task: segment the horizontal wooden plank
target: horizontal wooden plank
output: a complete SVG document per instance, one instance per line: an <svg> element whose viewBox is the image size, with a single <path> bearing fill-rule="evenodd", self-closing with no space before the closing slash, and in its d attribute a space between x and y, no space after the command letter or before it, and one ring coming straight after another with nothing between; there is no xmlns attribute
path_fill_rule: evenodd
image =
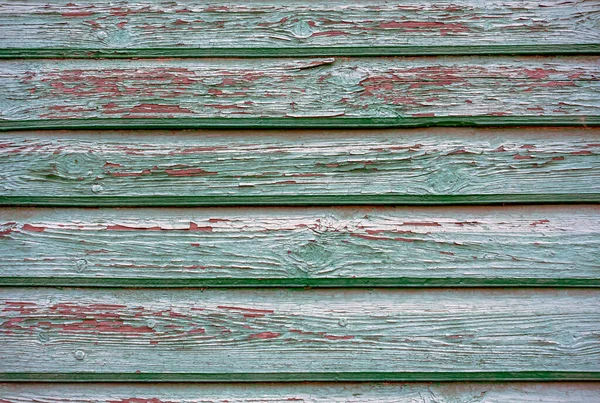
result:
<svg viewBox="0 0 600 403"><path fill-rule="evenodd" d="M171 384L155 385L133 384L78 384L74 385L56 384L0 384L0 399L5 403L35 402L40 403L71 402L90 403L120 403L149 402L153 403L224 402L236 403L279 402L320 403L324 402L415 403L444 403L467 402L492 403L500 402L507 403L541 402L550 403L570 403L593 402L600 400L600 384L592 382L555 382L533 383L512 382L511 383L341 383L241 384Z"/></svg>
<svg viewBox="0 0 600 403"><path fill-rule="evenodd" d="M9 208L0 210L0 285L119 286L166 287L213 286L249 287L263 286L328 287L381 286L600 286L600 206L571 206L403 208L261 208L161 209L40 209Z"/></svg>
<svg viewBox="0 0 600 403"><path fill-rule="evenodd" d="M499 124L539 124L538 117L543 123L600 124L600 57L461 57L273 59L219 59L69 60L32 61L24 60L0 60L0 85L1 127L6 130L39 125L58 128L71 118L75 125L82 125L81 119L101 119L87 122L88 126L110 123L115 125L148 124L147 120L175 124L170 119L190 120L188 124L210 124L211 119L219 119L215 124L273 125L264 119L289 120L288 125L302 126L306 120L317 119L316 125L335 125L338 118L341 125L390 125L477 124L495 122Z"/></svg>
<svg viewBox="0 0 600 403"><path fill-rule="evenodd" d="M411 130L391 129L340 131L161 131L112 132L93 130L73 132L30 131L0 135L0 205L78 205L84 206L163 205L177 206L297 204L406 204L580 202L600 202L600 129L551 128L477 129L428 128Z"/></svg>
<svg viewBox="0 0 600 403"><path fill-rule="evenodd" d="M0 380L92 380L115 381L140 380L196 381L419 380L600 380L600 292L594 290L520 289L503 290L493 289L448 290L441 289L307 290L280 289L276 290L239 289L235 290L63 289L29 288L4 288L1 295L0 354L3 358Z"/></svg>
<svg viewBox="0 0 600 403"><path fill-rule="evenodd" d="M338 54L405 55L461 52L491 53L535 52L536 45L543 51L599 51L600 37L597 30L598 21L597 4L594 0L561 1L551 0L544 2L510 0L499 2L469 0L405 1L400 4L383 0L361 1L348 1L341 5L334 2L297 0L291 1L228 1L226 5L218 2L183 0L166 2L155 0L135 1L79 1L75 3L29 0L0 2L0 55L13 57L102 56L202 56L282 56L321 55L332 50Z"/></svg>

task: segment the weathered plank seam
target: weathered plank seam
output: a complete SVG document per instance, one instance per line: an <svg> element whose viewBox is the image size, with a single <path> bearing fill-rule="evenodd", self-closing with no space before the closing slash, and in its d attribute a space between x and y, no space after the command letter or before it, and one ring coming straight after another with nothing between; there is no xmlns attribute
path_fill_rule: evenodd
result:
<svg viewBox="0 0 600 403"><path fill-rule="evenodd" d="M252 206L302 206L371 205L375 206L390 205L421 205L426 206L441 205L468 205L563 204L600 203L600 193L573 193L563 194L511 194L489 195L395 195L378 194L368 195L336 195L316 196L312 195L292 196L162 196L79 196L75 197L67 196L0 196L0 206L34 207L169 207Z"/></svg>
<svg viewBox="0 0 600 403"><path fill-rule="evenodd" d="M153 58L167 57L172 58L242 58L314 57L377 57L400 56L431 56L460 55L465 56L488 55L596 55L600 55L600 44L553 44L548 45L491 45L457 46L402 46L340 47L268 48L158 48L140 49L62 48L0 48L0 59L52 59L57 58L90 59Z"/></svg>
<svg viewBox="0 0 600 403"><path fill-rule="evenodd" d="M472 371L470 372L331 372L317 373L313 372L271 373L143 373L94 373L90 372L62 373L14 373L6 372L0 373L0 382L57 382L61 383L100 382L151 382L170 383L189 382L194 383L217 382L332 382L395 382L497 382L520 381L600 381L600 372L536 371L486 372Z"/></svg>
<svg viewBox="0 0 600 403"><path fill-rule="evenodd" d="M234 278L226 279L212 279L138 278L117 278L105 277L101 278L51 277L32 277L2 276L0 280L0 287L78 287L101 288L211 288L355 288L435 288L458 287L473 288L490 287L567 288L600 288L600 278L559 278L555 279L539 278L471 278L467 277L427 278L408 277L404 278L325 278L313 279L301 278L267 279Z"/></svg>
<svg viewBox="0 0 600 403"><path fill-rule="evenodd" d="M0 120L0 132L27 130L81 130L156 129L243 129L326 128L336 129L347 128L408 128L431 127L494 127L527 126L593 127L600 126L600 115L588 116L530 116L504 117L487 116L396 118L345 118L341 117L329 118L197 118L155 118L116 119L108 118L28 120Z"/></svg>

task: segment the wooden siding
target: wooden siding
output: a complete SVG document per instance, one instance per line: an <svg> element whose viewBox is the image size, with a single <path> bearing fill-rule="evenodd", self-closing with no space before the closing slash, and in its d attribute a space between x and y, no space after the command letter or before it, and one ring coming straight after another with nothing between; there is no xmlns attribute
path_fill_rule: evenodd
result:
<svg viewBox="0 0 600 403"><path fill-rule="evenodd" d="M518 383L458 383L384 383L370 384L366 383L258 384L247 383L241 384L164 384L160 385L128 384L0 384L0 397L3 403L25 403L29 402L44 403L66 402L73 403L247 403L287 403L291 402L304 403L323 403L327 402L348 403L449 403L466 402L489 403L531 403L535 402L558 403L569 403L594 402L600 400L600 389L597 383L566 383L546 382L541 384Z"/></svg>
<svg viewBox="0 0 600 403"><path fill-rule="evenodd" d="M275 126L287 120L287 126L300 126L308 120L314 125L371 124L405 126L425 125L506 124L600 124L600 57L462 57L271 59L185 59L151 60L51 60L38 61L16 60L0 61L0 100L2 108L0 127L5 130L32 127L71 128L83 125L125 127L129 125L186 123L190 126L216 125Z"/></svg>
<svg viewBox="0 0 600 403"><path fill-rule="evenodd" d="M80 206L167 205L172 206L298 204L375 204L398 203L422 204L536 202L596 202L600 200L600 129L547 128L509 129L430 129L417 130L309 131L270 131L108 132L104 131L8 133L0 137L0 162L5 167L0 173L0 203L6 205L76 205Z"/></svg>
<svg viewBox="0 0 600 403"><path fill-rule="evenodd" d="M0 132L0 204L0 383L0 403L349 402L594 402L600 400L600 41L598 0L472 0L226 1L183 0L95 1L0 0Z"/></svg>
<svg viewBox="0 0 600 403"><path fill-rule="evenodd" d="M521 206L517 207L374 208L344 208L128 209L0 209L0 247L3 251L0 281L2 285L74 285L167 287L212 286L328 287L383 286L497 286L501 285L550 286L600 286L600 208L596 206Z"/></svg>
<svg viewBox="0 0 600 403"><path fill-rule="evenodd" d="M87 57L234 56L365 55L383 55L507 53L570 53L599 51L598 14L597 2L593 0L566 1L552 0L542 2L510 0L504 1L453 0L430 1L420 0L396 2L378 0L333 2L329 1L218 1L100 1L54 2L30 1L0 1L0 28L4 34L0 39L1 55L5 57Z"/></svg>
<svg viewBox="0 0 600 403"><path fill-rule="evenodd" d="M164 380L177 381L346 380L467 380L600 379L600 310L600 296L597 291L544 289L474 290L441 289L307 290L170 290L7 288L1 295L0 355L4 358L0 380L31 380L36 378L62 380Z"/></svg>

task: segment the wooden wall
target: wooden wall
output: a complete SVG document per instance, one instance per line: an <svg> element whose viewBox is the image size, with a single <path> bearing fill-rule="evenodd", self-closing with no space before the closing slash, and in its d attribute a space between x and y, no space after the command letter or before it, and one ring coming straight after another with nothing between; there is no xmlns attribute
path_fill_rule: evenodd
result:
<svg viewBox="0 0 600 403"><path fill-rule="evenodd" d="M0 0L0 403L44 402L168 403L211 402L587 402L600 401L600 113L600 4L597 0L499 1L460 0L242 1L215 2L195 0L88 1Z"/></svg>

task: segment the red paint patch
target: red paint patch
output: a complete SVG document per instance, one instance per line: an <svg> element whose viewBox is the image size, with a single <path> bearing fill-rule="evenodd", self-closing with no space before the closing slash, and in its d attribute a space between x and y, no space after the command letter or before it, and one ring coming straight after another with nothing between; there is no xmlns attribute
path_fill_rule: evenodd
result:
<svg viewBox="0 0 600 403"><path fill-rule="evenodd" d="M200 168L189 168L187 169L166 169L165 172L170 176L180 177L189 176L197 176L214 175L218 173L205 170Z"/></svg>
<svg viewBox="0 0 600 403"><path fill-rule="evenodd" d="M463 149L460 149L453 151L447 154L450 155L457 155L462 154L469 153L469 152Z"/></svg>
<svg viewBox="0 0 600 403"><path fill-rule="evenodd" d="M556 71L554 70L546 70L541 68L538 68L534 69L524 69L523 71L529 78L536 79L545 79L551 74L556 73Z"/></svg>
<svg viewBox="0 0 600 403"><path fill-rule="evenodd" d="M550 222L549 220L545 219L540 219L542 220L538 220L530 224L530 226L535 226L543 224L546 224Z"/></svg>
<svg viewBox="0 0 600 403"><path fill-rule="evenodd" d="M195 223L194 222L190 222L189 230L192 231L213 232L213 228L210 226L199 226Z"/></svg>
<svg viewBox="0 0 600 403"><path fill-rule="evenodd" d="M0 231L0 237L5 237L3 236L8 235L13 232L13 227L11 227L1 230Z"/></svg>
<svg viewBox="0 0 600 403"><path fill-rule="evenodd" d="M342 336L328 335L324 335L325 338L332 340L349 340L354 338L355 337L350 335Z"/></svg>
<svg viewBox="0 0 600 403"><path fill-rule="evenodd" d="M26 231L38 232L42 232L46 229L44 227L40 227L31 225L30 224L26 224L24 225L23 225L22 229Z"/></svg>
<svg viewBox="0 0 600 403"><path fill-rule="evenodd" d="M207 12L224 11L228 11L230 9L226 6L210 6L206 8L205 7L204 11Z"/></svg>
<svg viewBox="0 0 600 403"><path fill-rule="evenodd" d="M122 320L102 321L94 319L85 319L76 323L50 324L50 328L59 328L66 331L87 332L95 333L99 332L122 333L133 333L137 334L150 333L154 333L154 330L147 326L140 326L138 327L124 324Z"/></svg>
<svg viewBox="0 0 600 403"><path fill-rule="evenodd" d="M210 218L208 221L212 223L223 222L228 222L232 220L221 218Z"/></svg>
<svg viewBox="0 0 600 403"><path fill-rule="evenodd" d="M445 32L443 33L452 32L468 32L469 30L465 25L457 23L430 22L416 21L396 22L398 21L389 21L389 22L380 23L379 27L383 29L401 29L410 30L433 29L437 29Z"/></svg>
<svg viewBox="0 0 600 403"><path fill-rule="evenodd" d="M311 36L327 36L331 37L340 36L345 36L350 35L346 32L345 32L337 30L332 30L328 31L324 31L315 33Z"/></svg>
<svg viewBox="0 0 600 403"><path fill-rule="evenodd" d="M260 332L262 333L258 333L250 335L249 339L270 339L279 337L281 335L280 333L266 332Z"/></svg>
<svg viewBox="0 0 600 403"><path fill-rule="evenodd" d="M86 17L90 16L94 14L94 12L90 11L78 11L76 12L65 12L61 14L61 16L69 18L78 17Z"/></svg>

